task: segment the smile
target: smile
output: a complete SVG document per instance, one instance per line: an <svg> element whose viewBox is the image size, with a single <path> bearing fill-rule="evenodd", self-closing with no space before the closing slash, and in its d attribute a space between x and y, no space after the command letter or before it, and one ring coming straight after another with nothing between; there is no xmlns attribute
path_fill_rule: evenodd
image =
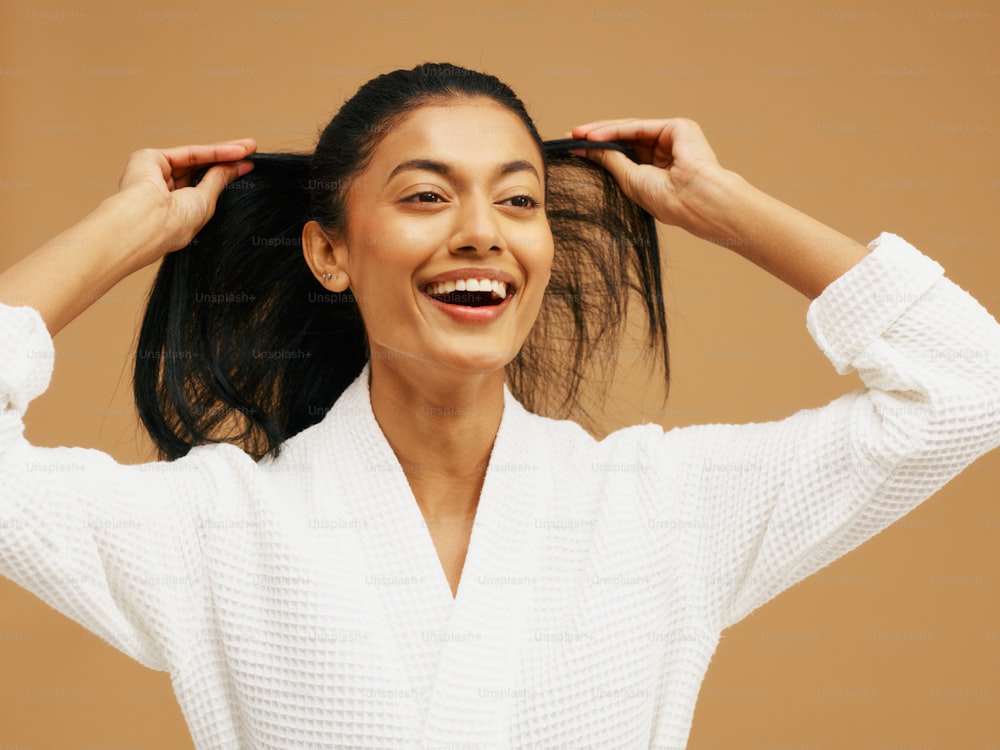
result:
<svg viewBox="0 0 1000 750"><path fill-rule="evenodd" d="M434 282L428 284L424 290L427 295L439 302L449 305L472 307L495 306L500 304L508 297L508 286L505 281L471 278Z"/></svg>

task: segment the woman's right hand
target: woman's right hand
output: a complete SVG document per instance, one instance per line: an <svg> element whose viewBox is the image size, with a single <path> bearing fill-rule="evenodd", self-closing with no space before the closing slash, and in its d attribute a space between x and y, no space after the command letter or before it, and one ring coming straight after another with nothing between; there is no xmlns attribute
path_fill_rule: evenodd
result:
<svg viewBox="0 0 1000 750"><path fill-rule="evenodd" d="M141 149L130 155L119 183L119 192L109 200L116 204L127 203L126 211L134 210L136 219L149 235L149 241L136 243L142 248L139 257L132 260L135 268L153 263L166 254L186 246L213 215L218 197L229 183L250 171L254 165L245 158L257 150L254 139L240 139L215 144L183 146L165 149ZM209 167L197 185L192 184L194 176L205 167Z"/></svg>

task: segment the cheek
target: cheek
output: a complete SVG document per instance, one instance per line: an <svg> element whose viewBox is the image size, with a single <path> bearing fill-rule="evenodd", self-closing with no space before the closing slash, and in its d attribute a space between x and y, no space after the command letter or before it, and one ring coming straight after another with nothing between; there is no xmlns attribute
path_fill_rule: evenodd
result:
<svg viewBox="0 0 1000 750"><path fill-rule="evenodd" d="M530 277L529 293L523 301L524 309L530 319L523 322L529 329L534 326L544 302L547 287L551 277L552 263L554 254L551 234L538 237L533 251L523 259Z"/></svg>
<svg viewBox="0 0 1000 750"><path fill-rule="evenodd" d="M550 237L549 239L549 243L542 262L544 269L544 275L545 283L547 284L550 278L554 259L554 248Z"/></svg>
<svg viewBox="0 0 1000 750"><path fill-rule="evenodd" d="M356 297L365 326L373 341L386 342L404 327L404 321L412 315L414 300L413 273L420 259L413 249L420 246L413 235L388 230L383 232L357 233L350 248L349 272L351 277L351 287Z"/></svg>
<svg viewBox="0 0 1000 750"><path fill-rule="evenodd" d="M550 279L554 255L554 242L551 234L547 231L536 239L536 252L532 254L533 262L532 270L535 276L539 281L543 291Z"/></svg>

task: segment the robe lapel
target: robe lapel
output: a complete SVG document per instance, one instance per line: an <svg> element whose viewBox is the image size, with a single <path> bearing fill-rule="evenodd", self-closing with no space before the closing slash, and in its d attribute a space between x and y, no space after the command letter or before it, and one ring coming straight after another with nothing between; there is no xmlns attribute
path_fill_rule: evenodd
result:
<svg viewBox="0 0 1000 750"><path fill-rule="evenodd" d="M359 377L339 398L325 421L334 471L333 478L359 533L364 559L358 563L358 574L365 576L360 590L371 593L368 599L378 602L394 635L399 658L413 689L421 716L425 715L443 643L435 634L446 628L454 603L452 595L421 513L400 465L377 423L371 410L367 366Z"/></svg>
<svg viewBox="0 0 1000 750"><path fill-rule="evenodd" d="M550 476L545 470L545 448L531 431L530 416L505 389L505 410L490 459L451 619L442 638L444 642L424 730L424 746L484 747L503 746L510 708L516 696L521 651L534 601L540 555L541 525L546 497L552 492Z"/></svg>

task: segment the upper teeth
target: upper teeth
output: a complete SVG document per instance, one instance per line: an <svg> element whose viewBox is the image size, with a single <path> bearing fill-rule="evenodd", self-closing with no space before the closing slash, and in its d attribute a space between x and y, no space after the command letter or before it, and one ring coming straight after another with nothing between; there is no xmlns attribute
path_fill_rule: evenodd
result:
<svg viewBox="0 0 1000 750"><path fill-rule="evenodd" d="M496 280L469 278L451 281L433 282L427 285L426 292L431 295L447 294L456 291L484 292L489 291L496 297L503 299L507 296L507 286L506 282Z"/></svg>

